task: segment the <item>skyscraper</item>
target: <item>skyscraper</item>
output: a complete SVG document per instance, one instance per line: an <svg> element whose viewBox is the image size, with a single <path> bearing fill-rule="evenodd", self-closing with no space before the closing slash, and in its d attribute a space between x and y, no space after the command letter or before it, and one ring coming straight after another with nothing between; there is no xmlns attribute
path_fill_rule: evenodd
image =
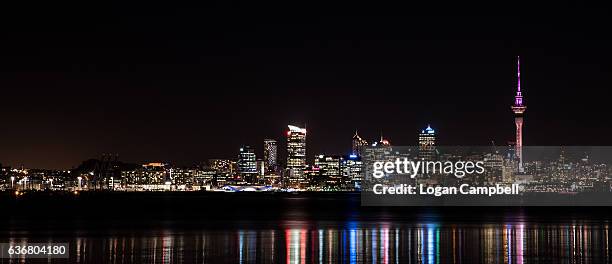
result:
<svg viewBox="0 0 612 264"><path fill-rule="evenodd" d="M243 181L250 183L254 183L256 180L258 171L257 170L256 156L255 152L253 148L249 146L244 146L240 148L238 163L238 170L241 177Z"/></svg>
<svg viewBox="0 0 612 264"><path fill-rule="evenodd" d="M342 157L338 155L319 155L315 160L315 166L320 167L320 173L326 183L326 186L331 187L339 187L342 182L342 173L340 167L342 161Z"/></svg>
<svg viewBox="0 0 612 264"><path fill-rule="evenodd" d="M272 139L264 139L264 167L266 173L269 172L273 172L276 170L277 160L277 141Z"/></svg>
<svg viewBox="0 0 612 264"><path fill-rule="evenodd" d="M361 154L363 147L367 146L367 141L363 139L358 135L357 130L356 130L354 135L352 139L352 153L350 154L354 154L358 156L361 156Z"/></svg>
<svg viewBox="0 0 612 264"><path fill-rule="evenodd" d="M521 91L520 80L520 57L517 57L517 92L515 97L514 104L511 108L515 115L516 137L515 152L515 156L518 161L518 172L524 172L523 168L522 137L523 117L526 107L523 103L523 99Z"/></svg>
<svg viewBox="0 0 612 264"><path fill-rule="evenodd" d="M344 156L341 162L341 170L343 175L343 179L345 179L345 186L349 187L349 189L355 189L359 190L361 187L363 164L360 156L354 154L350 154L352 155Z"/></svg>
<svg viewBox="0 0 612 264"><path fill-rule="evenodd" d="M287 134L287 169L288 173L286 183L291 187L300 187L307 183L307 180L304 174L304 170L306 166L306 129L291 125L289 124Z"/></svg>
<svg viewBox="0 0 612 264"><path fill-rule="evenodd" d="M435 157L435 148L436 134L434 128L433 130L429 124L427 128L423 129L419 135L418 141L419 145L419 155L420 159L425 160L433 160Z"/></svg>

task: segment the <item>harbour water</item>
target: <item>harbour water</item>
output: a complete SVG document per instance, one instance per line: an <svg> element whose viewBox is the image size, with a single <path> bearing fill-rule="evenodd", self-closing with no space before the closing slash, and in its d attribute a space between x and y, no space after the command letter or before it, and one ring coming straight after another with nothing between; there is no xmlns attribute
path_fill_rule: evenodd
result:
<svg viewBox="0 0 612 264"><path fill-rule="evenodd" d="M168 194L160 193L141 196L134 194L81 194L80 198L63 195L36 195L18 201L3 195L3 222L2 242L25 243L60 242L69 243L69 259L0 259L0 263L97 263L603 263L610 262L609 214L605 207L577 208L555 207L508 208L492 207L431 208L421 207L360 207L358 194Z"/></svg>

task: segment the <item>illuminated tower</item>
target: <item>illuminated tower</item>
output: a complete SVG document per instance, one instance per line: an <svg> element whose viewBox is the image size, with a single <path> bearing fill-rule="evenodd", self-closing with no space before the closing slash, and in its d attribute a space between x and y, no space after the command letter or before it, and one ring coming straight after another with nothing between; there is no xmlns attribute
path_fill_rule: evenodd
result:
<svg viewBox="0 0 612 264"><path fill-rule="evenodd" d="M520 57L517 57L517 92L515 98L514 105L510 106L515 115L516 134L515 155L519 162L518 167L519 172L523 172L523 160L522 145L523 147L522 138L523 115L527 107L523 103L523 99L521 91L520 80Z"/></svg>
<svg viewBox="0 0 612 264"><path fill-rule="evenodd" d="M427 128L423 129L419 135L418 141L419 147L419 157L423 160L433 160L435 156L435 148L436 134L434 128L433 130L429 124Z"/></svg>
<svg viewBox="0 0 612 264"><path fill-rule="evenodd" d="M249 146L244 146L240 148L238 160L238 168L240 175L244 181L250 183L254 183L256 179L257 171L256 155L254 149Z"/></svg>
<svg viewBox="0 0 612 264"><path fill-rule="evenodd" d="M355 131L355 133L352 139L352 153L350 154L354 154L358 156L361 156L363 147L365 147L368 145L367 141L363 139L358 135L357 131Z"/></svg>
<svg viewBox="0 0 612 264"><path fill-rule="evenodd" d="M303 187L307 184L305 175L304 174L304 170L306 167L306 129L295 126L289 125L289 131L287 131L287 167L288 173L287 184L291 187Z"/></svg>
<svg viewBox="0 0 612 264"><path fill-rule="evenodd" d="M264 139L264 157L265 171L266 173L270 172L274 172L276 170L277 160L277 141L273 139Z"/></svg>

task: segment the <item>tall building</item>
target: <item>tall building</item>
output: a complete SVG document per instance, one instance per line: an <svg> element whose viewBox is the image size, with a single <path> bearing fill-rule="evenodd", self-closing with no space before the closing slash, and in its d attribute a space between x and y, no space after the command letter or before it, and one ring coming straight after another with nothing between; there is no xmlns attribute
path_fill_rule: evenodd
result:
<svg viewBox="0 0 612 264"><path fill-rule="evenodd" d="M388 160L389 156L393 151L393 147L391 145L390 141L384 138L381 132L381 136L379 141L375 141L369 148L365 148L363 154L363 160L368 162L377 161ZM374 165L370 163L363 166L365 167ZM366 177L367 179L367 174Z"/></svg>
<svg viewBox="0 0 612 264"><path fill-rule="evenodd" d="M320 168L320 174L326 183L325 185L329 187L340 187L343 182L342 179L342 174L340 166L342 161L342 157L337 155L319 155L314 162L316 167Z"/></svg>
<svg viewBox="0 0 612 264"><path fill-rule="evenodd" d="M272 172L276 171L277 161L277 141L272 139L264 139L264 169L266 173L268 172Z"/></svg>
<svg viewBox="0 0 612 264"><path fill-rule="evenodd" d="M344 156L341 162L341 169L345 183L345 186L349 187L349 189L353 189L360 190L361 186L362 174L363 168L363 164L360 156L353 154L346 156Z"/></svg>
<svg viewBox="0 0 612 264"><path fill-rule="evenodd" d="M435 159L435 148L436 134L434 128L433 130L429 124L427 128L423 129L419 135L418 139L419 149L419 158L423 160L431 160Z"/></svg>
<svg viewBox="0 0 612 264"><path fill-rule="evenodd" d="M518 161L518 171L523 172L523 158L522 145L523 147L522 138L523 115L527 107L523 103L523 99L521 91L520 80L520 57L517 57L517 92L515 97L514 104L511 108L515 115L516 136L515 151L515 156Z"/></svg>
<svg viewBox="0 0 612 264"><path fill-rule="evenodd" d="M289 124L287 134L287 177L286 182L289 187L302 187L307 184L307 180L304 174L304 170L306 166L306 129L291 125Z"/></svg>
<svg viewBox="0 0 612 264"><path fill-rule="evenodd" d="M261 159L257 159L256 163L257 167L257 172L258 178L263 179L263 176L266 175L266 163L265 161Z"/></svg>
<svg viewBox="0 0 612 264"><path fill-rule="evenodd" d="M358 134L357 129L352 139L352 153L350 154L354 154L358 156L361 156L363 148L367 146L368 145L367 141L361 138Z"/></svg>
<svg viewBox="0 0 612 264"><path fill-rule="evenodd" d="M255 182L257 178L257 173L258 173L257 169L256 156L255 152L253 148L249 146L244 146L240 148L238 163L238 170L242 180L251 183Z"/></svg>

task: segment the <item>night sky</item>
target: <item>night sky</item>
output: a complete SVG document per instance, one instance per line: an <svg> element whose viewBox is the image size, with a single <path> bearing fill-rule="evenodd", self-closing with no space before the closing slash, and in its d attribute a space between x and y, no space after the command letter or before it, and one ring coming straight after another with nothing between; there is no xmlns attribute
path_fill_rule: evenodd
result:
<svg viewBox="0 0 612 264"><path fill-rule="evenodd" d="M438 145L473 145L506 144L514 138L513 114L510 109L516 84L516 54L521 56L522 84L527 108L524 131L524 145L612 145L611 101L612 71L611 9L605 7L558 1L533 6L531 2L466 3L445 3L392 5L380 2L340 2L320 4L308 1L261 2L165 2L85 1L76 2L50 1L46 4L16 3L2 10L0 48L0 161L3 165L54 168L69 168L103 153L118 153L124 162L166 161L187 166L211 158L236 158L240 144L253 145L261 154L264 137L280 140L279 153L284 158L284 135L288 123L308 126L308 155L348 152L355 129L370 142L382 133L395 145L415 145L418 132L429 123L438 131Z"/></svg>

